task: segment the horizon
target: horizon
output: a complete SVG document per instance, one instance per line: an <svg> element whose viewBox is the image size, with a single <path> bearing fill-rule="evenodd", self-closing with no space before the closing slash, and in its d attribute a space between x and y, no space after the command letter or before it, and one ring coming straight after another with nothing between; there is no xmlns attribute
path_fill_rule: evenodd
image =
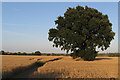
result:
<svg viewBox="0 0 120 80"><path fill-rule="evenodd" d="M107 50L103 51L99 50L100 52L98 53L118 53L118 13L118 3L116 2L111 3L109 2L73 2L69 3L61 2L37 2L39 3L31 2L33 3L25 2L14 2L6 3L8 2L3 2L2 5L3 23L2 32L2 36L3 50L9 52L25 52L29 53L37 51L39 51L42 53L48 53L46 52L53 53L66 53L66 52L62 50L62 51L58 48L52 46L53 43L48 41L48 32L50 28L55 28L56 26L54 22L57 18L59 16L63 16L64 12L69 8L67 7L75 7L78 5L82 6L86 6L87 5L89 7L94 8L103 13L103 14L107 14L111 23L113 24L112 28L113 32L115 32L116 33L114 39L115 37L115 39L111 41L111 45L110 46Z"/></svg>
<svg viewBox="0 0 120 80"><path fill-rule="evenodd" d="M41 52L42 54L71 54L71 53L50 53L50 52L45 52L45 53L43 53ZM22 54L22 53L26 53L26 54L32 54L32 53L35 53L36 51L33 52L20 52ZM19 53L19 52L9 52L9 51L4 51L4 50L1 50L0 53L1 51L7 52L7 53ZM106 53L98 53L98 54L109 54L107 51ZM117 52L114 52L114 53L117 53ZM1 53L0 54L1 54Z"/></svg>

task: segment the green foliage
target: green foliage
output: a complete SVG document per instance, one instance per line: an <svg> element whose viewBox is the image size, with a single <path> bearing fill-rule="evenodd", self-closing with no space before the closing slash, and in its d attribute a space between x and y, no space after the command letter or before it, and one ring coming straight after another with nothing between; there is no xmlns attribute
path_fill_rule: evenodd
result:
<svg viewBox="0 0 120 80"><path fill-rule="evenodd" d="M0 54L4 55L8 55L10 53L8 52L4 52L6 51L2 50L1 49Z"/></svg>
<svg viewBox="0 0 120 80"><path fill-rule="evenodd" d="M71 53L70 56L72 56L73 59L77 58L77 57L76 53Z"/></svg>
<svg viewBox="0 0 120 80"><path fill-rule="evenodd" d="M27 55L27 53L25 52L23 52L23 55Z"/></svg>
<svg viewBox="0 0 120 80"><path fill-rule="evenodd" d="M47 54L47 56L50 56L50 54Z"/></svg>
<svg viewBox="0 0 120 80"><path fill-rule="evenodd" d="M33 54L37 55L41 55L41 52L39 51L37 51Z"/></svg>
<svg viewBox="0 0 120 80"><path fill-rule="evenodd" d="M110 23L110 22L107 15L102 14L102 13L95 9L87 7L78 6L75 8L68 8L66 12L65 11L64 16L59 16L55 23L58 26L55 28L50 29L48 34L49 34L48 40L51 41L53 41L53 47L60 47L62 51L63 50L66 50L67 54L69 51L73 52L73 53L75 56L83 58L85 60L94 60L97 55L96 47L97 47L104 51L105 50L109 47L111 40L115 38L114 37L115 33L112 30L112 23Z"/></svg>
<svg viewBox="0 0 120 80"><path fill-rule="evenodd" d="M1 51L2 55L5 55L5 52L3 50Z"/></svg>
<svg viewBox="0 0 120 80"><path fill-rule="evenodd" d="M84 54L83 57L80 57L87 61L90 61L94 60L97 55L97 52L95 50L94 53L91 49L92 52L89 51Z"/></svg>
<svg viewBox="0 0 120 80"><path fill-rule="evenodd" d="M97 56L101 56L114 57L120 57L120 53L102 53L97 55Z"/></svg>
<svg viewBox="0 0 120 80"><path fill-rule="evenodd" d="M2 50L3 51L0 51L1 54L2 52L2 55L38 55L34 53L30 53L22 52L24 53L20 52L6 52Z"/></svg>
<svg viewBox="0 0 120 80"><path fill-rule="evenodd" d="M49 56L70 56L70 54L66 54L56 53L42 53L42 55Z"/></svg>
<svg viewBox="0 0 120 80"><path fill-rule="evenodd" d="M109 53L108 56L111 57L120 57L120 53Z"/></svg>

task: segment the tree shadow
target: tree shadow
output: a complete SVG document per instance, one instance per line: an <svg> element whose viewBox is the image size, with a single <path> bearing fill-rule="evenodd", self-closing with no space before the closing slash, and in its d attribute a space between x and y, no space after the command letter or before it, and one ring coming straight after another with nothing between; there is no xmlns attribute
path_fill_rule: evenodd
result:
<svg viewBox="0 0 120 80"><path fill-rule="evenodd" d="M111 60L113 58L97 58L94 60Z"/></svg>
<svg viewBox="0 0 120 80"><path fill-rule="evenodd" d="M61 58L56 58L51 60L45 61L48 62L59 60L63 58L64 57L59 57Z"/></svg>
<svg viewBox="0 0 120 80"><path fill-rule="evenodd" d="M10 72L2 72L2 79L9 78L14 78L19 77L19 78L23 77L21 78L25 77L25 78L29 77L30 74L36 71L37 71L38 67L44 66L43 65L47 62L49 62L59 60L63 58L61 57L62 58L57 58L49 60L45 62L40 62L41 59L36 59L38 60L34 63L30 65L26 66L21 66L11 70Z"/></svg>
<svg viewBox="0 0 120 80"><path fill-rule="evenodd" d="M40 62L36 62L32 64L27 66L20 66L11 70L10 72L2 72L2 76L3 80L5 78L11 78L9 77L13 78L17 75L18 75L25 72L30 70L32 72L35 70L37 70L37 68L44 65L46 63Z"/></svg>

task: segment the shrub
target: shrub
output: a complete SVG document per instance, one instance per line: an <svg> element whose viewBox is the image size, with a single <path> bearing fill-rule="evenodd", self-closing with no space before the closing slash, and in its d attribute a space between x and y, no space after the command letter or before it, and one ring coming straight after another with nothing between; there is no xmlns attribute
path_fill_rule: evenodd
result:
<svg viewBox="0 0 120 80"><path fill-rule="evenodd" d="M37 51L33 54L36 55L41 55L41 52L39 51Z"/></svg>

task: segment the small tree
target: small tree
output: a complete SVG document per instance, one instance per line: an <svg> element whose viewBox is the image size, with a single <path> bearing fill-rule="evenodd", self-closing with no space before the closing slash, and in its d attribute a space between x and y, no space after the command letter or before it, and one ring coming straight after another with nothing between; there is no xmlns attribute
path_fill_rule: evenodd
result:
<svg viewBox="0 0 120 80"><path fill-rule="evenodd" d="M2 55L5 55L5 51L1 50L3 51L1 51Z"/></svg>
<svg viewBox="0 0 120 80"><path fill-rule="evenodd" d="M24 55L27 55L27 53L25 52L21 53Z"/></svg>
<svg viewBox="0 0 120 80"><path fill-rule="evenodd" d="M96 47L100 48L102 50L106 50L109 46L112 39L114 39L115 34L112 30L112 23L110 23L110 22L107 15L102 14L102 13L95 9L87 7L78 6L75 8L71 8L67 9L67 10L64 14L64 16L59 16L55 23L57 26L57 28L53 28L49 30L49 38L48 36L49 41L53 41L53 46L62 48L60 49L62 50L66 50L68 54L69 50L70 51L74 53L72 55L74 56L83 58L85 60L94 60L97 55L98 51L96 51Z"/></svg>
<svg viewBox="0 0 120 80"><path fill-rule="evenodd" d="M21 54L23 53L19 52L15 55L23 55Z"/></svg>
<svg viewBox="0 0 120 80"><path fill-rule="evenodd" d="M40 51L36 51L35 54L36 55L41 55L41 52Z"/></svg>

